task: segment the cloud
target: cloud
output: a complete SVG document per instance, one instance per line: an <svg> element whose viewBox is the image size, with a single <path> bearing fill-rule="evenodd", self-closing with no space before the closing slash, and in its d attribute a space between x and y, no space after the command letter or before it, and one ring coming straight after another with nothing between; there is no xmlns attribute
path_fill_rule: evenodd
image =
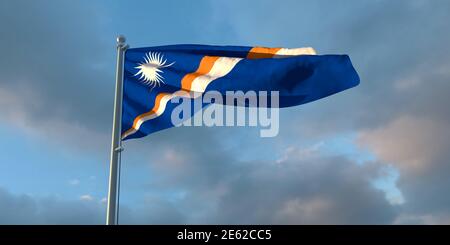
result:
<svg viewBox="0 0 450 245"><path fill-rule="evenodd" d="M0 223L3 224L102 224L104 221L104 207L96 202L85 202L77 200L65 200L53 197L38 198L28 195L19 195L13 194L0 187Z"/></svg>
<svg viewBox="0 0 450 245"><path fill-rule="evenodd" d="M93 201L94 199L95 198L88 194L84 194L86 195L81 195L80 198L80 200L85 201Z"/></svg>
<svg viewBox="0 0 450 245"><path fill-rule="evenodd" d="M447 130L450 125L441 121L432 120L425 118L406 116L400 116L399 118L380 128L363 131L359 137L359 143L371 149L379 158L385 162L391 163L402 171L402 173L428 171L432 164L439 164L437 157L442 154L446 154L448 150L447 147L450 143L450 132Z"/></svg>
<svg viewBox="0 0 450 245"><path fill-rule="evenodd" d="M68 181L69 185L76 186L80 184L80 180L78 179L72 179Z"/></svg>
<svg viewBox="0 0 450 245"><path fill-rule="evenodd" d="M101 29L98 19L101 15L95 11L95 3L89 6L81 3L46 1L39 3L24 1L16 1L12 3L0 3L0 25L6 34L0 40L0 45L10 48L5 49L3 57L0 61L0 93L2 97L0 101L3 123L13 124L30 132L36 131L47 139L69 143L73 146L84 146L78 142L86 142L85 137L90 135L91 148L106 143L109 129L109 122L112 116L111 112L113 86L106 86L113 82L113 73L109 72L114 66L114 52L107 52L109 45L95 34ZM80 20L79 16L86 16ZM19 12L21 17L17 16Z"/></svg>
<svg viewBox="0 0 450 245"><path fill-rule="evenodd" d="M150 182L143 192L145 196L144 201L137 205L120 204L120 224L290 224L389 224L396 219L396 209L384 198L384 193L374 188L369 181L379 175L380 165L375 163L363 166L357 164L339 156L323 158L319 153L311 153L306 160L294 151L286 153L282 164L264 161L240 162L236 160L221 158L206 150L201 158L195 154L189 156L189 147L178 152L179 157L187 157L182 166L166 161L160 164L155 161L151 163L152 169L158 169L158 177ZM3 223L77 224L102 224L104 220L105 206L104 199L97 202L95 197L87 194L80 196L79 200L63 200L56 198L36 198L26 195L14 195L0 188L0 216Z"/></svg>
<svg viewBox="0 0 450 245"><path fill-rule="evenodd" d="M446 225L450 224L450 217L448 213L441 213L437 215L426 215L402 214L395 219L394 224L405 225L417 224L428 225Z"/></svg>
<svg viewBox="0 0 450 245"><path fill-rule="evenodd" d="M362 132L359 139L359 143L374 152L378 158L385 162L389 163L396 167L400 172L400 177L397 185L402 191L405 201L403 208L405 213L398 218L397 223L419 221L426 224L434 223L437 224L448 223L449 219L444 218L450 216L450 211L448 208L450 204L450 199L446 194L446 189L450 184L448 176L450 169L448 162L450 155L448 151L448 146L450 143L450 134L448 133L449 123L438 119L432 120L423 117L413 116L401 116L387 125L374 129L367 130Z"/></svg>
<svg viewBox="0 0 450 245"><path fill-rule="evenodd" d="M183 145L163 146L178 150L172 151L157 150L163 154L144 156L140 160L150 165L149 173L157 173L142 190L148 201L140 209L142 213L140 223L155 224L160 221L164 223L179 224L187 223L192 224L306 224L388 224L394 221L398 210L386 200L384 192L377 189L371 184L371 180L378 178L382 173L384 165L376 162L363 165L358 164L338 155L323 157L315 144L305 149L315 149L308 152L307 157L299 151L288 150L282 154L283 162L261 160L241 161L230 151L218 146L221 151L210 150L210 142L199 142L195 145ZM170 218L159 220L156 214L167 212L171 214ZM121 219L125 223L137 222L130 217ZM150 156L154 156L149 162Z"/></svg>

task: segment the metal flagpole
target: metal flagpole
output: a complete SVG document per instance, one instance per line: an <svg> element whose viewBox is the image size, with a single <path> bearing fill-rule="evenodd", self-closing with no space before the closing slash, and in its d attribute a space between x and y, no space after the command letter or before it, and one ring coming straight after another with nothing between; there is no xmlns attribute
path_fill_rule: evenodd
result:
<svg viewBox="0 0 450 245"><path fill-rule="evenodd" d="M120 162L120 154L123 149L121 143L121 125L123 85L124 54L129 45L125 45L126 38L121 35L117 37L117 56L116 77L116 81L114 105L113 125L112 132L111 157L110 162L109 184L108 197L107 210L106 225L117 225L118 195L118 179L120 174L120 170L119 166Z"/></svg>

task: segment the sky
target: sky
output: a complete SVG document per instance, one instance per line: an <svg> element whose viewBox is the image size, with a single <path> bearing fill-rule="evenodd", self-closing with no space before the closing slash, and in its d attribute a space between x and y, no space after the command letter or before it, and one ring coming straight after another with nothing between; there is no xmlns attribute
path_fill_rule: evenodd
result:
<svg viewBox="0 0 450 245"><path fill-rule="evenodd" d="M448 104L450 94L450 1L400 0L239 1L136 1L2 0L0 6L0 136L0 224L105 224L114 88L116 35L124 34L130 47L139 47L186 43L198 44L285 47L314 47L319 54L349 54L362 82L357 87L309 104L280 110L280 134L273 138L259 138L259 128L235 127L183 127L164 130L141 139L124 142L120 199L120 224L450 224L450 150L450 108Z"/></svg>

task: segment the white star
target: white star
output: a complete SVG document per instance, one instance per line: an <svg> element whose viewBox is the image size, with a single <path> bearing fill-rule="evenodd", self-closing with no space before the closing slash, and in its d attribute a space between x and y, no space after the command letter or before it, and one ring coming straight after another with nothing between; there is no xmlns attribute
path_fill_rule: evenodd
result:
<svg viewBox="0 0 450 245"><path fill-rule="evenodd" d="M166 65L167 59L165 59L161 53L153 52L148 52L144 57L144 62L138 64L140 65L135 68L140 70L133 76L141 75L139 79L143 80L143 83L152 87L152 89L157 86L160 86L161 83L164 83L164 79L160 73L163 73L162 68L168 67L174 64L175 62Z"/></svg>

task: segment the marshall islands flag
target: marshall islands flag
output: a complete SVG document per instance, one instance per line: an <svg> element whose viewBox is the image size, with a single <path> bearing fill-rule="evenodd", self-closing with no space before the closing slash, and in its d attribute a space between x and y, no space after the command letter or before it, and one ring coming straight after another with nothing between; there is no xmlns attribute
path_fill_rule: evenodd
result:
<svg viewBox="0 0 450 245"><path fill-rule="evenodd" d="M171 113L177 105L170 100L178 96L190 96L194 100L195 96L185 94L200 94L210 91L217 91L225 96L225 91L267 91L270 96L270 91L278 91L279 99L279 107L286 107L298 105L314 101L350 88L359 84L359 77L347 55L319 55L311 48L276 48L232 46L186 45L171 45L165 46L127 49L125 54L123 80L123 99L121 132L123 140L142 137L160 130L176 126L171 122Z"/></svg>

